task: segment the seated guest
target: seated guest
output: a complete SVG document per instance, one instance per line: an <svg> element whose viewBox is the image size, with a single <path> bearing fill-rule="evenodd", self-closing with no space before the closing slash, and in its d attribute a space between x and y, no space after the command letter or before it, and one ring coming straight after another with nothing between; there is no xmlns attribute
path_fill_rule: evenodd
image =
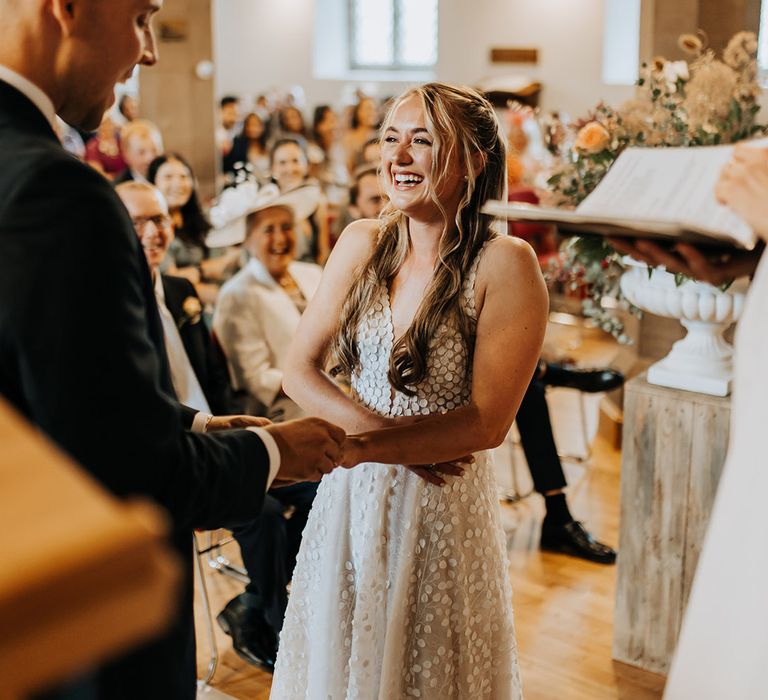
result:
<svg viewBox="0 0 768 700"><path fill-rule="evenodd" d="M246 390L250 400L249 411L279 421L302 416L301 409L282 392L283 362L303 311L319 285L322 269L316 265L293 261L296 244L295 218L300 218L312 204L301 189L266 199L247 217L245 247L252 257L246 266L222 287L212 325L227 357L236 389ZM286 588L291 578L303 531L316 490L316 484L307 483L271 490L267 495L261 517L253 522L232 528L251 579L244 593L231 600L217 618L223 629L232 636L235 651L246 660L273 669L278 640L287 603ZM294 508L290 518L285 517L285 508Z"/></svg>
<svg viewBox="0 0 768 700"><path fill-rule="evenodd" d="M115 178L115 184L131 181L148 182L148 169L150 164L163 150L162 139L159 131L155 125L148 121L137 119L124 126L121 130L120 135L123 157L127 165L126 169L120 175Z"/></svg>
<svg viewBox="0 0 768 700"><path fill-rule="evenodd" d="M277 129L273 136L274 140L289 139L293 139L299 142L302 148L306 148L307 140L307 132L302 112L295 105L289 105L282 108L277 115Z"/></svg>
<svg viewBox="0 0 768 700"><path fill-rule="evenodd" d="M224 97L220 100L219 121L215 134L216 146L222 158L228 154L232 147L240 117L239 106L239 98L229 95Z"/></svg>
<svg viewBox="0 0 768 700"><path fill-rule="evenodd" d="M294 261L297 239L296 222L314 203L301 188L283 195L272 194L247 219L247 232L244 247L251 257L246 266L222 286L213 320L213 327L229 363L235 389L247 392L249 397L248 412L275 420L292 418L300 414L300 409L282 393L282 363L304 308L319 284L321 269L315 264Z"/></svg>
<svg viewBox="0 0 768 700"><path fill-rule="evenodd" d="M319 187L312 189L316 198L315 206L306 219L297 222L296 258L301 261L308 262L324 263L330 251L330 234L328 222L327 203ZM276 141L272 147L270 158L272 177L283 194L313 182L309 178L309 166L306 152L299 141L290 138Z"/></svg>
<svg viewBox="0 0 768 700"><path fill-rule="evenodd" d="M350 128L344 136L343 143L346 153L348 170L351 174L357 165L363 148L368 141L377 136L376 132L379 120L379 111L376 103L371 97L361 96L352 109Z"/></svg>
<svg viewBox="0 0 768 700"><path fill-rule="evenodd" d="M386 197L382 191L377 166L373 164L359 168L355 173L354 181L349 194L350 200L349 213L353 220L362 218L369 219L378 218L386 202Z"/></svg>
<svg viewBox="0 0 768 700"><path fill-rule="evenodd" d="M223 165L224 172L229 175L234 174L240 164L248 164L257 181L262 185L270 180L269 151L267 147L267 132L264 124L258 114L252 112L245 117L241 131L234 139L232 148L228 154L224 156Z"/></svg>
<svg viewBox="0 0 768 700"><path fill-rule="evenodd" d="M125 170L126 164L122 152L119 131L110 115L106 113L103 117L101 123L95 136L89 140L85 146L84 160L92 167L100 172L109 179L113 179Z"/></svg>
<svg viewBox="0 0 768 700"><path fill-rule="evenodd" d="M221 284L237 266L240 253L236 250L216 255L206 244L206 238L211 226L203 211L197 192L193 173L187 161L179 153L166 153L152 161L148 169L148 178L160 191L166 199L174 225L175 237L163 262L162 271L168 274L185 277L193 283L204 304L214 304Z"/></svg>
<svg viewBox="0 0 768 700"><path fill-rule="evenodd" d="M311 175L318 179L326 192L335 187L345 187L349 177L346 167L344 152L340 139L339 123L337 115L329 105L321 105L315 108L313 119L312 137L307 149Z"/></svg>
<svg viewBox="0 0 768 700"><path fill-rule="evenodd" d="M125 123L133 122L139 118L139 102L136 96L126 93L119 99L118 108L119 113L125 121Z"/></svg>
<svg viewBox="0 0 768 700"><path fill-rule="evenodd" d="M128 210L140 241L153 279L174 388L181 403L206 413L229 414L233 409L226 360L218 346L213 343L209 332L202 320L202 305L193 285L185 278L159 274L160 266L174 237L173 224L164 198L157 188L146 183L128 182L117 186L116 191Z"/></svg>

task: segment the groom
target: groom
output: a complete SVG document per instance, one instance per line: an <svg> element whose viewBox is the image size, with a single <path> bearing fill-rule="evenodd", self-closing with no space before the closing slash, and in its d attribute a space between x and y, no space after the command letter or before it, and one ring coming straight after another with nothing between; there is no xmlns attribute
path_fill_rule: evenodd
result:
<svg viewBox="0 0 768 700"><path fill-rule="evenodd" d="M150 21L163 0L0 0L0 361L0 392L14 407L117 496L147 496L163 506L171 518L173 543L185 563L185 579L177 618L166 636L96 671L78 689L85 698L195 698L194 630L192 617L191 530L252 520L259 512L267 489L274 481L316 480L335 467L345 433L319 419L234 431L254 423L249 417L213 417L182 407L175 401L151 279L128 214L105 178L65 153L52 130L56 112L71 125L94 130L112 101L115 83L129 77L137 63L150 66L157 60Z"/></svg>

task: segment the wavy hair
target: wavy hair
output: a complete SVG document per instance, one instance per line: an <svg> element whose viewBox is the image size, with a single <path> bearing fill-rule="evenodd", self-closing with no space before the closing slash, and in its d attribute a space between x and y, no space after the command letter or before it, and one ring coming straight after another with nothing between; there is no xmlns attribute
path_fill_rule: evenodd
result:
<svg viewBox="0 0 768 700"><path fill-rule="evenodd" d="M479 93L471 89L438 83L430 83L407 91L393 103L382 126L382 135L386 132L396 108L407 99L416 96L423 105L426 127L433 140L433 154L429 196L443 215L444 222L434 274L411 325L402 337L395 339L389 360L388 379L394 388L407 395L414 395L417 387L427 376L430 344L442 323L454 322L465 344L468 369L474 345L474 324L461 304L463 285L475 256L486 241L496 236L490 217L479 212L488 199L506 199L506 149L499 122L489 102ZM341 311L339 325L329 348L333 372L352 373L359 365L357 330L360 322L372 307L384 284L387 289L406 259L410 249L410 237L407 216L390 204L382 211L380 232L373 251L352 284ZM457 168L466 175L455 219L448 222L448 213L437 195L446 181Z"/></svg>

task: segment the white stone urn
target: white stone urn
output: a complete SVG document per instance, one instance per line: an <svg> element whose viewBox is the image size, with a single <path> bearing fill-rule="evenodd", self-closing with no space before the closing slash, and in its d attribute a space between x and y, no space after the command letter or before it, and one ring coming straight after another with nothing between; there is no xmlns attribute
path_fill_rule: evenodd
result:
<svg viewBox="0 0 768 700"><path fill-rule="evenodd" d="M733 374L733 346L723 338L723 332L741 317L745 299L747 280L739 280L725 291L706 283L689 280L677 286L674 275L661 268L655 268L649 276L647 264L625 257L623 261L627 268L620 280L621 290L626 299L640 309L660 316L679 319L688 332L684 338L676 342L669 354L648 369L647 381L653 384L725 397L730 393Z"/></svg>

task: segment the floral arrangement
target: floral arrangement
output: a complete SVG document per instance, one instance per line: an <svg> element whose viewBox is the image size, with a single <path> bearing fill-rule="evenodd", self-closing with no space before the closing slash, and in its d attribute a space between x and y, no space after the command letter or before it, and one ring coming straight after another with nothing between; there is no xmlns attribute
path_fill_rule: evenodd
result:
<svg viewBox="0 0 768 700"><path fill-rule="evenodd" d="M706 45L706 35L700 33L681 35L677 44L692 59L672 61L659 57L642 65L635 97L616 109L601 103L592 112L587 119L575 124L576 133L572 145L559 153L560 160L547 182L559 206L576 206L597 186L623 149L629 146L666 147L718 145L746 139L766 128L755 123L760 89L757 80L757 36L751 32L739 32L731 38L720 60ZM565 243L561 259L551 273L574 289L587 287L589 297L584 301L584 312L622 342L628 342L621 322L603 309L601 302L605 295L621 300L618 282L624 269L619 255L602 239L575 237Z"/></svg>

